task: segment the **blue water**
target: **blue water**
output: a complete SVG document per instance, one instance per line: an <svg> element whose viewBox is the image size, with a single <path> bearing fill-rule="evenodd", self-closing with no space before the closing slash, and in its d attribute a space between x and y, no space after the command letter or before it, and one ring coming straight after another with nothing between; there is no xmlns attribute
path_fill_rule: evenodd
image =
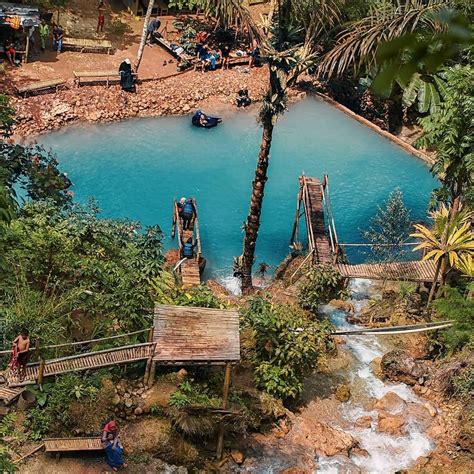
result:
<svg viewBox="0 0 474 474"><path fill-rule="evenodd" d="M231 273L232 257L241 253L243 235L241 229L247 214L261 131L252 113L241 112L227 117L219 127L211 130L198 129L190 125L190 117L177 117L138 119L114 124L76 126L43 136L38 140L58 154L61 170L67 171L74 184L73 190L78 201L85 202L93 195L106 216L131 218L145 225L159 224L166 235L165 246L174 246L170 237L173 197L196 195L199 210L203 253L208 261L208 275L223 276ZM279 121L275 131L260 233L257 248L257 262L264 262L275 266L286 256L295 212L298 177L303 170L307 176L329 175L332 201L340 242L362 242L360 230L366 228L369 219L394 188L399 185L415 220L424 219L429 195L436 183L425 164L369 129L321 101L308 99L293 106ZM351 254L352 262L361 261L361 254Z"/></svg>

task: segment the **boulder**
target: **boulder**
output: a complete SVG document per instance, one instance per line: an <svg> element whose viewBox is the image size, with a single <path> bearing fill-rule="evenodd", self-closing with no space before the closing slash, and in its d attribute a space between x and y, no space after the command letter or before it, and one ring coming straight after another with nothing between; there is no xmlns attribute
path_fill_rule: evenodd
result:
<svg viewBox="0 0 474 474"><path fill-rule="evenodd" d="M380 412L378 418L378 431L396 436L402 435L404 430L403 429L405 422L402 416L390 415L386 413Z"/></svg>
<svg viewBox="0 0 474 474"><path fill-rule="evenodd" d="M230 454L233 461L237 464L239 464L239 465L243 463L245 459L245 455L240 451L236 450L232 450Z"/></svg>
<svg viewBox="0 0 474 474"><path fill-rule="evenodd" d="M432 362L424 360L416 360L408 354L408 352L401 350L395 350L389 352L382 357L381 366L384 376L391 380L400 381L410 385L414 385L418 384L420 379L426 378L430 372L432 367Z"/></svg>
<svg viewBox="0 0 474 474"><path fill-rule="evenodd" d="M427 410L431 417L435 417L436 416L438 412L436 408L431 403L427 402L424 404L424 408Z"/></svg>
<svg viewBox="0 0 474 474"><path fill-rule="evenodd" d="M399 396L393 392L388 392L374 404L374 408L377 410L386 412L394 414L401 412L406 406L406 402Z"/></svg>
<svg viewBox="0 0 474 474"><path fill-rule="evenodd" d="M353 304L348 301L336 299L332 299L329 303L334 308L345 312L352 313L354 312L354 308Z"/></svg>
<svg viewBox="0 0 474 474"><path fill-rule="evenodd" d="M373 421L371 416L362 416L355 421L355 426L361 428L371 428L372 424L372 420Z"/></svg>
<svg viewBox="0 0 474 474"><path fill-rule="evenodd" d="M350 399L351 395L350 389L348 385L340 385L336 387L335 394L336 399L342 402L346 402Z"/></svg>

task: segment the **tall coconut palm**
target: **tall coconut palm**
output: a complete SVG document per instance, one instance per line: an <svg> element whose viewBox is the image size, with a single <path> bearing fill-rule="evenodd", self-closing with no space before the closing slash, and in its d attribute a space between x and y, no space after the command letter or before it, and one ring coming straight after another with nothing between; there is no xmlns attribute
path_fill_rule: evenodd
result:
<svg viewBox="0 0 474 474"><path fill-rule="evenodd" d="M249 213L244 226L245 235L242 255L238 261L238 271L242 280L242 292L248 292L252 287L252 268L255 258L255 249L258 235L269 162L274 126L278 118L285 110L288 89L294 86L301 74L314 65L317 56L315 50L316 42L340 16L338 5L342 2L335 0L311 0L305 3L311 7L307 26L302 32L295 28L292 22L298 0L273 0L271 7L272 17L268 19L269 31L264 40L261 34L260 45L268 66L269 84L260 110L259 119L262 129L262 136L252 190ZM302 43L292 46L298 35L302 38Z"/></svg>
<svg viewBox="0 0 474 474"><path fill-rule="evenodd" d="M462 210L453 216L445 205L441 205L440 210L429 213L434 222L433 229L420 224L414 226L417 232L411 234L412 237L421 239L423 241L413 249L414 251L421 250L427 251L422 260L433 260L436 264L435 274L432 287L429 294L428 303L430 303L434 297L436 285L440 274L444 284L447 268L462 265L466 257L461 256L468 255L472 256L474 252L474 235L471 230L471 223L474 213L467 210Z"/></svg>
<svg viewBox="0 0 474 474"><path fill-rule="evenodd" d="M135 68L137 73L142 59L148 31L148 27L153 9L154 8L155 0L148 0L148 5L147 10L144 21L141 40L137 53Z"/></svg>

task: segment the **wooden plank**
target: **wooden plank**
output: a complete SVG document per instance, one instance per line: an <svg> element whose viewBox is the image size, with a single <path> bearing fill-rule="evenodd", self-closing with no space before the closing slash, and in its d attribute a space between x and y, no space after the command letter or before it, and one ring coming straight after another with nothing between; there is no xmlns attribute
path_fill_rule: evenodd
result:
<svg viewBox="0 0 474 474"><path fill-rule="evenodd" d="M38 81L21 86L18 86L16 89L18 93L23 94L29 92L37 91L46 89L50 88L54 88L64 84L67 82L63 79L49 79L51 80Z"/></svg>
<svg viewBox="0 0 474 474"><path fill-rule="evenodd" d="M4 405L8 405L10 404L17 399L24 390L24 388L20 387L15 387L1 386L0 389L0 400Z"/></svg>
<svg viewBox="0 0 474 474"><path fill-rule="evenodd" d="M90 451L101 450L103 449L100 437L87 437L83 438L47 438L43 440L46 452L58 452L81 451Z"/></svg>

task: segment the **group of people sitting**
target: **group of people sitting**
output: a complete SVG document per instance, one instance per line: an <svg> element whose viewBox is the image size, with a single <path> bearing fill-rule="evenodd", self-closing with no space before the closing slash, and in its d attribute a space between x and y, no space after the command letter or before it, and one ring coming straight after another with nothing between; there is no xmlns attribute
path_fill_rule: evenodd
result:
<svg viewBox="0 0 474 474"><path fill-rule="evenodd" d="M242 89L238 91L236 98L236 103L237 107L246 107L250 105L252 101L250 97L249 98L249 93L247 89L243 90Z"/></svg>

